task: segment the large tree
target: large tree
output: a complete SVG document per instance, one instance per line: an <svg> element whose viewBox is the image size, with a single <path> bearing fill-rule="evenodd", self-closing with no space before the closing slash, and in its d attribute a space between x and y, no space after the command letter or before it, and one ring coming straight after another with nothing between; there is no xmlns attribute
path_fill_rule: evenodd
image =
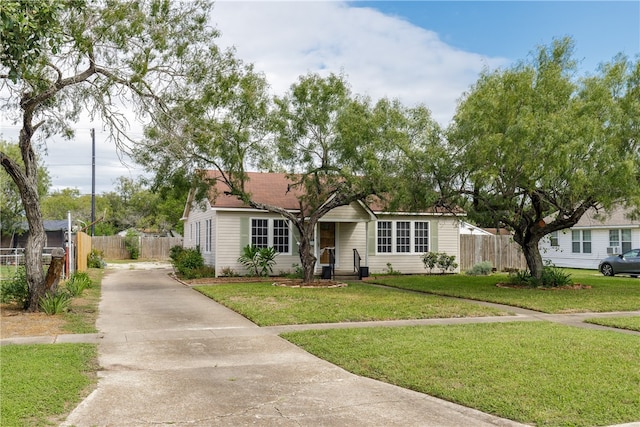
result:
<svg viewBox="0 0 640 427"><path fill-rule="evenodd" d="M72 123L84 112L93 118L101 118L119 148L127 147L128 117L123 107L149 122L167 101L181 96L183 85L188 74L205 72L203 64L223 67L231 54L220 52L213 43L219 34L207 26L210 6L206 1L171 2L167 0L130 1L107 0L94 2L78 0L53 0L33 2L6 0L0 6L3 23L0 27L2 44L0 76L2 84L2 106L5 111L13 111L15 120L21 125L19 144L23 166L1 151L0 162L19 190L30 229L30 235L25 253L27 277L30 294L29 310L37 310L40 296L45 292L41 255L45 240L37 189L38 177L36 155L42 148L42 142L54 134L72 136Z"/></svg>
<svg viewBox="0 0 640 427"><path fill-rule="evenodd" d="M0 169L0 232L6 236L11 236L22 231L25 215L19 192L15 184L3 169ZM44 165L39 164L38 169L38 194L41 196L46 195L49 189L51 182L48 171ZM14 159L18 164L22 164L20 150L17 144L11 144L4 141L0 140L0 152L4 152L8 156Z"/></svg>
<svg viewBox="0 0 640 427"><path fill-rule="evenodd" d="M640 99L638 95L640 79L640 62L633 63L621 56L601 67L598 73L588 78L575 79L576 67L572 56L573 42L569 39L555 40L550 46L540 48L531 62L518 64L508 69L484 73L460 103L449 134L449 166L457 172L457 190L470 202L467 207L477 220L487 225L505 227L513 231L515 241L521 246L531 274L540 278L544 264L537 244L547 234L573 226L589 208L606 209L617 203L637 202L640 191Z"/></svg>
<svg viewBox="0 0 640 427"><path fill-rule="evenodd" d="M187 105L177 107L181 113L171 115L182 117L186 125L174 124L167 127L148 129L149 146L140 151L139 160L164 176L172 165L157 162L158 154L172 152L173 166L181 165L181 172L196 169L215 169L227 188L227 193L236 196L249 206L281 215L297 230L299 237L299 253L305 281L312 282L316 259L312 245L316 223L332 209L374 196L383 197L392 188L395 166L405 152L402 148L408 138L408 128L413 126L408 109L395 102L384 99L376 103L352 94L344 77L332 74L326 77L313 74L302 76L285 95L271 101L266 92L266 82L249 67L239 67L240 79L232 82L236 96L223 102L219 97L206 95L208 84L201 85L205 90ZM291 182L290 189L299 195L299 209L294 213L281 207L257 202L245 188L248 168L286 172Z"/></svg>

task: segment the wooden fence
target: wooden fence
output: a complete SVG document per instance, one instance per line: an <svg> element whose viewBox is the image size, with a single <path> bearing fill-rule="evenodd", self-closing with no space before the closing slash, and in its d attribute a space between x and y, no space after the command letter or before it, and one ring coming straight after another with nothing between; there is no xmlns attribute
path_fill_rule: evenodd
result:
<svg viewBox="0 0 640 427"><path fill-rule="evenodd" d="M460 268L462 272L470 269L476 264L485 261L489 261L497 271L503 271L509 269L527 270L525 259L521 249L513 240L511 236L487 235L460 235Z"/></svg>
<svg viewBox="0 0 640 427"><path fill-rule="evenodd" d="M139 249L140 247L139 259L148 260L169 260L170 248L177 245L182 246L182 237L139 237ZM94 236L91 243L92 248L103 252L104 258L113 260L122 259L130 259L130 255L125 245L125 238L122 236Z"/></svg>

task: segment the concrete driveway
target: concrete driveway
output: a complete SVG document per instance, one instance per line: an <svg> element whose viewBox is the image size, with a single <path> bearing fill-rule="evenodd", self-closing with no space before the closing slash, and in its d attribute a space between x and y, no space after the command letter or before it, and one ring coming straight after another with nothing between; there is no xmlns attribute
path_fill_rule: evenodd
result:
<svg viewBox="0 0 640 427"><path fill-rule="evenodd" d="M109 271L103 280L100 314L97 325L100 331L99 360L101 367L97 388L73 411L62 426L243 426L247 425L270 426L516 426L520 424L402 388L351 374L302 350L277 336L277 329L259 327L243 317L170 278L168 269L120 269Z"/></svg>

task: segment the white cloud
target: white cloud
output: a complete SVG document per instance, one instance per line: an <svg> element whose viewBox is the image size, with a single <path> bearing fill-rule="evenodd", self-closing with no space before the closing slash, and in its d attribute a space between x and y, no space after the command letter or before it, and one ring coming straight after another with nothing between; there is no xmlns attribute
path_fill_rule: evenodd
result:
<svg viewBox="0 0 640 427"><path fill-rule="evenodd" d="M275 93L283 93L301 75L311 72L327 73L344 71L356 93L369 95L374 98L384 97L397 98L410 105L422 103L431 109L436 119L442 123L448 122L454 113L457 99L477 78L480 71L485 67L491 68L507 63L504 59L487 57L454 49L442 41L436 33L417 27L402 19L385 15L373 9L352 7L342 2L249 2L223 1L215 4L212 21L221 32L220 45L236 47L239 58L255 64L258 70L264 72Z"/></svg>
<svg viewBox="0 0 640 427"><path fill-rule="evenodd" d="M332 1L260 1L217 1L214 6L211 22L223 33L217 44L225 47L236 46L238 57L249 63L253 63L258 71L264 72L275 94L283 94L300 76L312 71L323 74L345 72L355 94L370 95L374 99L382 97L397 98L409 105L424 104L431 110L435 119L444 125L450 120L455 110L457 100L476 80L480 71L485 67L492 68L507 63L505 59L487 57L454 49L442 41L438 34L415 26L402 19L385 15L373 9L353 7L344 2ZM49 142L49 154L44 158L53 179L53 189L79 188L82 194L91 193L91 161L90 128L96 128L96 193L112 191L114 181L120 176L136 177L144 172L141 167L128 168L120 163L115 147L107 142L100 123L93 123L84 119L76 126L76 138L72 141L65 141L57 138ZM6 139L17 141L18 127L4 120L0 125L0 133ZM141 127L132 120L131 130L134 137L141 137Z"/></svg>

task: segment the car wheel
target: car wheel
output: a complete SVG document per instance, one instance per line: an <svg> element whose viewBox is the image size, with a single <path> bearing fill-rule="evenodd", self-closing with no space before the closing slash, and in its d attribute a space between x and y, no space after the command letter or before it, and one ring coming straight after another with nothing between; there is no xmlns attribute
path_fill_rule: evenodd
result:
<svg viewBox="0 0 640 427"><path fill-rule="evenodd" d="M615 274L613 268L611 264L606 263L602 265L600 269L601 273L605 276L614 276Z"/></svg>

